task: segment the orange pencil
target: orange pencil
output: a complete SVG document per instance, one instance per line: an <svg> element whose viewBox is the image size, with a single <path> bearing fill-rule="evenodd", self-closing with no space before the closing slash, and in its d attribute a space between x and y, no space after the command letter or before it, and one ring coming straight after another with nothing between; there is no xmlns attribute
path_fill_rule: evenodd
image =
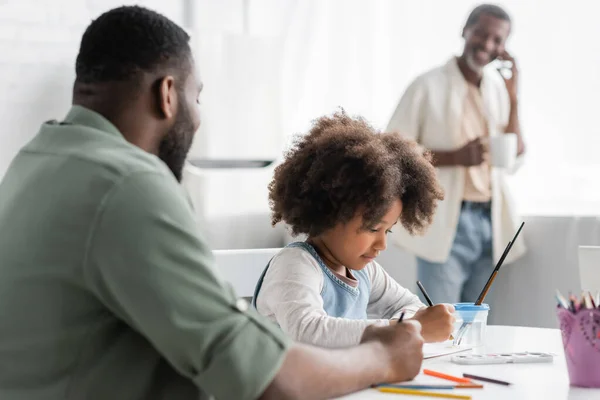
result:
<svg viewBox="0 0 600 400"><path fill-rule="evenodd" d="M473 384L473 382L469 379L458 377L453 376L438 372L427 369L424 369L423 372L426 376L427 375L447 380L459 383L468 384Z"/></svg>

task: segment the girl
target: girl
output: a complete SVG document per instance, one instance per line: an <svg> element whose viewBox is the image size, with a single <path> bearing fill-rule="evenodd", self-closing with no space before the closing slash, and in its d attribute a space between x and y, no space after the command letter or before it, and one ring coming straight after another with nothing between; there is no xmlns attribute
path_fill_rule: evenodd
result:
<svg viewBox="0 0 600 400"><path fill-rule="evenodd" d="M453 325L453 307L447 304L426 308L416 296L393 280L374 259L386 248L386 235L398 221L411 233L422 232L431 222L438 201L444 197L429 157L415 142L404 139L398 134L378 132L361 118L351 118L342 111L317 120L308 134L299 138L278 167L269 186L269 195L273 226L281 221L290 226L294 235L307 235L306 241L293 243L280 251L269 263L257 285L253 302L259 312L277 323L289 336L298 341L326 347L342 347L358 344L367 325L392 325L402 313L419 321L425 341L442 341L448 339Z"/></svg>

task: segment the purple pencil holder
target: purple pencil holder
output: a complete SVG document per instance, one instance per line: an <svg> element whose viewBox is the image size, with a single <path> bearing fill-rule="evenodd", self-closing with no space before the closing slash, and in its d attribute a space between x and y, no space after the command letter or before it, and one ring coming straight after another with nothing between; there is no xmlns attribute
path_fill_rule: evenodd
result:
<svg viewBox="0 0 600 400"><path fill-rule="evenodd" d="M571 386L594 388L600 388L600 336L600 309L581 309L575 314L563 308L559 308L557 314L560 322L560 326L567 365Z"/></svg>

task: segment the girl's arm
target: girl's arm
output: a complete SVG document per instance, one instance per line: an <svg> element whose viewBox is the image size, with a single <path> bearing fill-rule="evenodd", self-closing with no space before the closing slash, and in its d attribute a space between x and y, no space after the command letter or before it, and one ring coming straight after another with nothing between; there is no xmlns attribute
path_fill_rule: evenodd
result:
<svg viewBox="0 0 600 400"><path fill-rule="evenodd" d="M323 307L323 301L320 293L323 285L323 273L316 261L310 254L301 249L287 248L272 260L257 299L257 309L261 314L275 319L284 332L296 341L328 348L345 347L358 344L366 327L370 325L389 326L388 319L372 320L353 320L328 316Z"/></svg>
<svg viewBox="0 0 600 400"><path fill-rule="evenodd" d="M369 317L385 318L386 319L398 318L402 311L406 313L405 317L410 318L421 308L425 306L417 296L399 284L376 262L371 262L366 268L371 280L371 293L368 308L367 310Z"/></svg>

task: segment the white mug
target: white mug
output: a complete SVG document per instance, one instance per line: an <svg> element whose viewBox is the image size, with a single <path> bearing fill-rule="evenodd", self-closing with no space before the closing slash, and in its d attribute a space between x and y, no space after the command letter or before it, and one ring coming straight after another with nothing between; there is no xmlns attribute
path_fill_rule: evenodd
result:
<svg viewBox="0 0 600 400"><path fill-rule="evenodd" d="M514 164L516 162L518 142L516 133L499 133L489 139L490 156L491 166L499 168L511 168Z"/></svg>

